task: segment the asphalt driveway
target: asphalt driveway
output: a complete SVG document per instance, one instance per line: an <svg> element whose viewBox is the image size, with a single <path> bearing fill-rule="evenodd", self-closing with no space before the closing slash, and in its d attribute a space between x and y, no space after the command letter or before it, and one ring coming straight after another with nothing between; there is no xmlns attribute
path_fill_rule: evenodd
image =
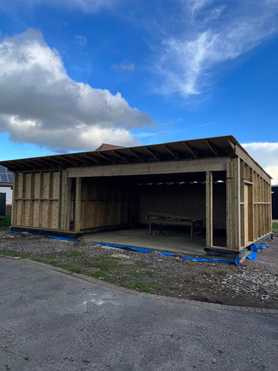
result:
<svg viewBox="0 0 278 371"><path fill-rule="evenodd" d="M158 297L148 294L142 294L118 288L92 279L86 280L34 262L0 257L0 370L119 370L123 371L132 370L231 370L276 370L278 361L278 314L253 312L210 305L206 307L198 302Z"/></svg>

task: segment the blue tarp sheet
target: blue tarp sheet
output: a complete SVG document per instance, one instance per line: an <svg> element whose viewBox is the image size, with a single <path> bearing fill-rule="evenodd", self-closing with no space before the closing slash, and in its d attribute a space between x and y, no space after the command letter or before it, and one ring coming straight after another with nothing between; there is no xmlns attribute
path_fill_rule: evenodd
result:
<svg viewBox="0 0 278 371"><path fill-rule="evenodd" d="M30 236L39 236L49 238L56 239L60 240L71 241L75 242L79 240L78 239L74 239L62 237L47 235L41 235L33 234L28 232ZM21 232L8 231L10 232L8 233L15 234L21 234Z"/></svg>
<svg viewBox="0 0 278 371"><path fill-rule="evenodd" d="M133 247L129 246L119 245L101 242L95 241L91 241L93 242L101 245L124 249L141 252L143 253L152 252L156 252L162 255L167 256L173 257L177 255L174 253L166 252L157 250L153 250L144 248ZM223 262L225 263L238 265L240 262L240 258L236 258L233 260L229 260L214 258L205 258L199 257L185 256L181 258L184 260L192 261L209 262Z"/></svg>
<svg viewBox="0 0 278 371"><path fill-rule="evenodd" d="M258 254L255 252L258 252L264 249L268 248L268 246L262 245L261 246L251 245L251 252L248 256L249 259L253 261L257 259L258 258Z"/></svg>
<svg viewBox="0 0 278 371"><path fill-rule="evenodd" d="M161 254L161 255L173 257L176 255L173 253L161 251L148 249L144 248L135 247L120 245L118 245L107 243L95 241L91 241L93 242L104 246L108 246L118 248L124 249L141 252L143 253L152 252L157 252Z"/></svg>
<svg viewBox="0 0 278 371"><path fill-rule="evenodd" d="M124 249L145 253L150 252L156 252L164 256L174 257L177 254L168 252L143 248L112 244L101 242L95 241L91 241L101 245ZM207 262L221 262L225 263L239 265L241 258L237 257L231 260L215 258L199 257L195 257L186 255L181 258L184 260L192 261ZM248 257L249 259L255 261L258 257L257 252L264 249L268 248L268 246L262 245L261 246L251 245L251 252ZM67 241L72 241L74 242L79 240L75 239L53 236L49 235L40 235L43 237ZM16 234L22 234L19 232L8 231L9 233ZM30 233L28 233L33 236L37 235Z"/></svg>

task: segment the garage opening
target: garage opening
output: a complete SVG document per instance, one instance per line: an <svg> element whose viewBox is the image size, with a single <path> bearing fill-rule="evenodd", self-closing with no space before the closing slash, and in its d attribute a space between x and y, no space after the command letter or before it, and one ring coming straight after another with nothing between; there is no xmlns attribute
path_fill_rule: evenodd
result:
<svg viewBox="0 0 278 371"><path fill-rule="evenodd" d="M177 244L181 246L186 244L194 249L200 246L202 252L206 244L206 172L195 173L163 174L135 176L81 178L81 229L82 233L98 232L93 238L100 241L114 242L120 244L127 244L129 235L132 246L141 246L157 248L179 249ZM226 201L225 172L213 172L213 241L216 246L226 246ZM190 226L172 223L171 225L160 223L154 224L150 236L147 215L151 213L165 214L182 217L191 220L201 220L200 228L194 228L192 238ZM122 231L113 234L104 233L104 231ZM148 246L148 238L152 246Z"/></svg>

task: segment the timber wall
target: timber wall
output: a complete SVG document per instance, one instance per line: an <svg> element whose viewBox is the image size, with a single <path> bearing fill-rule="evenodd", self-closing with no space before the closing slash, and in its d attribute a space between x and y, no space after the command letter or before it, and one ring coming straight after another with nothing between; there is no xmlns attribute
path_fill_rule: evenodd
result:
<svg viewBox="0 0 278 371"><path fill-rule="evenodd" d="M60 201L60 171L39 171L41 172L17 173L14 174L13 215L12 226L29 226L50 229L59 229Z"/></svg>
<svg viewBox="0 0 278 371"><path fill-rule="evenodd" d="M206 215L206 188L205 184L191 184L176 185L142 186L137 188L140 195L140 223L146 223L146 214L151 211L152 212L164 213L187 217L191 219L202 219L205 223ZM226 229L225 219L226 207L226 198L225 183L220 183L215 185L213 190L214 194L213 211L214 218L213 223L213 227L217 229Z"/></svg>
<svg viewBox="0 0 278 371"><path fill-rule="evenodd" d="M121 180L122 179L110 178L83 178L81 185L81 230L117 226L131 224L129 225L138 224L138 199L132 183Z"/></svg>

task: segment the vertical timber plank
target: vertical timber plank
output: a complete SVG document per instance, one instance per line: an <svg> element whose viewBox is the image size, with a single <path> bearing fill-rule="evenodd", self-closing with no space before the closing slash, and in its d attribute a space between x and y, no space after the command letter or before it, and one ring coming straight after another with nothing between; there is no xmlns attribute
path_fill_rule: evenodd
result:
<svg viewBox="0 0 278 371"><path fill-rule="evenodd" d="M68 180L67 171L62 169L61 173L60 178L61 176L60 185L60 224L59 228L63 231L67 231L67 220L68 200Z"/></svg>
<svg viewBox="0 0 278 371"><path fill-rule="evenodd" d="M233 222L232 220L233 228L233 232L234 236L233 241L233 250L238 251L240 250L241 244L241 223L240 202L240 179L241 181L240 172L240 158L237 157L232 160L234 164L234 172L232 192L233 192Z"/></svg>
<svg viewBox="0 0 278 371"><path fill-rule="evenodd" d="M80 232L80 228L81 210L81 178L79 177L76 178L75 198L75 214L74 221L75 219L75 224L74 228L76 233Z"/></svg>
<svg viewBox="0 0 278 371"><path fill-rule="evenodd" d="M18 196L18 173L15 172L13 176L13 184L12 201L12 207L11 224L12 226L16 224L15 217L16 219L17 211L17 203L16 199Z"/></svg>
<svg viewBox="0 0 278 371"><path fill-rule="evenodd" d="M232 249L233 243L233 238L232 211L232 189L233 169L233 164L232 160L227 162L226 177L226 243L227 249Z"/></svg>
<svg viewBox="0 0 278 371"><path fill-rule="evenodd" d="M211 171L207 171L206 174L206 246L208 247L212 247L213 245L213 174Z"/></svg>

